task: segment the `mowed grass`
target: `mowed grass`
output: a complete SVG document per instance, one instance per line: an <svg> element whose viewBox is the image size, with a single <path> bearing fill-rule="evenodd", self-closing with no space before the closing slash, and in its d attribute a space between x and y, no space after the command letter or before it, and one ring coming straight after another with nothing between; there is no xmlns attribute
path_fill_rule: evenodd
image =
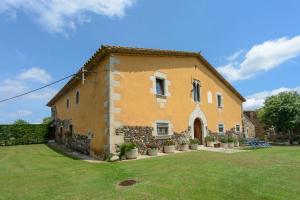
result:
<svg viewBox="0 0 300 200"><path fill-rule="evenodd" d="M216 199L225 200L244 199L258 200L266 199L275 200L300 199L300 147L275 147L232 154L198 151L148 159L125 162L98 164L93 164L67 157L54 151L45 145L30 145L26 146L0 147L0 199L119 199ZM138 181L136 185L124 188L118 187L119 182L128 179L134 179Z"/></svg>

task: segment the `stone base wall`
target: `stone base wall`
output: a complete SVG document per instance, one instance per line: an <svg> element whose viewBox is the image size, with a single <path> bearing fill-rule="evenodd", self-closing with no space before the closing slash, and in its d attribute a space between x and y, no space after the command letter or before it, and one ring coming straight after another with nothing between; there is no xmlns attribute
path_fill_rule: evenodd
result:
<svg viewBox="0 0 300 200"><path fill-rule="evenodd" d="M117 129L116 130L116 135L123 135L125 143L131 142L135 144L136 145L138 149L140 154L147 154L147 149L146 144L153 144L153 143L157 144L159 150L162 151L164 142L169 139L173 140L177 145L180 138L181 140L183 136L185 138L188 140L192 137L190 137L190 132L191 130L189 126L188 129L181 132L176 133L175 131L173 135L159 136L154 136L152 135L153 131L153 127L147 126L124 126Z"/></svg>
<svg viewBox="0 0 300 200"><path fill-rule="evenodd" d="M89 155L90 153L90 139L85 135L73 134L72 136L68 137L65 138L65 142L64 142L67 148L69 148L83 154Z"/></svg>

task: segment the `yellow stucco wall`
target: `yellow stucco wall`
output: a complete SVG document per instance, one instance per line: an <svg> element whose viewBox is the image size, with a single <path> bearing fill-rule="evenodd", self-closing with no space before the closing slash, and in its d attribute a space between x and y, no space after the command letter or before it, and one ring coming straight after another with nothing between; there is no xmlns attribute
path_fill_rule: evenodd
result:
<svg viewBox="0 0 300 200"><path fill-rule="evenodd" d="M205 114L207 121L208 129L216 133L218 123L224 123L226 131L232 128L237 124L242 125L242 100L240 99L213 74L207 69L201 61L196 58L191 57L143 56L120 55L113 56L119 61L114 67L120 73L113 78L121 83L113 90L120 95L120 100L114 102L114 106L120 109L120 113L114 114L114 119L121 122L123 125L142 126L151 126L157 120L169 120L173 125L173 131L178 132L186 130L188 126L189 117L197 105L192 98L192 80L197 78L201 83L201 99L200 108ZM150 91L153 86L153 84L149 77L153 76L155 71L163 72L171 84L168 89L170 94L164 108L161 108L154 95ZM220 92L223 96L223 101L224 107L221 109L217 109L216 94ZM207 94L210 90L212 94L212 104L209 104Z"/></svg>
<svg viewBox="0 0 300 200"><path fill-rule="evenodd" d="M107 144L107 138L105 132L105 124L104 115L106 111L104 105L105 97L104 93L105 81L105 72L104 67L107 63L109 59L106 59L97 66L91 70L98 73L88 73L86 76L86 80L84 84L80 80L75 84L61 97L57 100L53 106L55 106L57 114L56 115L58 119L63 120L71 120L72 122L74 133L79 134L87 135L89 131L92 132L94 136L91 143L91 153L98 154L102 152L105 144ZM75 100L76 91L80 91L80 101L78 105L76 105ZM67 110L66 104L67 98L71 99L70 100L70 106Z"/></svg>

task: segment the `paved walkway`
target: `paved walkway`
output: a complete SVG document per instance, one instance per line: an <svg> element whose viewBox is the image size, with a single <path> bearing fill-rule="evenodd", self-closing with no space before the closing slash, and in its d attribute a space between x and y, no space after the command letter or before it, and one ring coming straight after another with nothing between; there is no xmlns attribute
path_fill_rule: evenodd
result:
<svg viewBox="0 0 300 200"><path fill-rule="evenodd" d="M91 163L108 163L105 161L97 160L87 155L81 154L77 152L71 150L65 147L64 145L56 143L51 142L47 144L53 148L60 151L69 156L85 161ZM243 150L236 148L220 148L206 147L202 145L200 145L198 150L177 151L174 151L176 152L170 154L162 153L158 153L158 157L162 156L166 156L174 154L189 152L196 151L209 151L222 153L231 154L231 153L244 152L248 150ZM137 160L144 159L153 158L153 156L143 155L139 155L137 159L133 159L133 160ZM122 160L126 162L129 161L133 161L131 160Z"/></svg>

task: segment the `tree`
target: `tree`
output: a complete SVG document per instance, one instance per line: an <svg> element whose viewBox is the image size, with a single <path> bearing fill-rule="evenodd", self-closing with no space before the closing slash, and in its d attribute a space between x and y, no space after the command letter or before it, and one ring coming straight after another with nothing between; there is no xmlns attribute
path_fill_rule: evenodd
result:
<svg viewBox="0 0 300 200"><path fill-rule="evenodd" d="M28 124L30 123L22 119L17 119L16 122L15 120L13 124L17 125L21 125Z"/></svg>
<svg viewBox="0 0 300 200"><path fill-rule="evenodd" d="M41 123L46 124L51 124L53 120L51 117L45 117L44 119L43 117L43 122Z"/></svg>
<svg viewBox="0 0 300 200"><path fill-rule="evenodd" d="M288 133L290 142L292 142L292 134L294 128L300 124L300 97L299 93L295 92L283 92L277 95L269 97L265 100L264 106L258 110L258 116L261 121L267 125L272 126L278 131L282 131Z"/></svg>

